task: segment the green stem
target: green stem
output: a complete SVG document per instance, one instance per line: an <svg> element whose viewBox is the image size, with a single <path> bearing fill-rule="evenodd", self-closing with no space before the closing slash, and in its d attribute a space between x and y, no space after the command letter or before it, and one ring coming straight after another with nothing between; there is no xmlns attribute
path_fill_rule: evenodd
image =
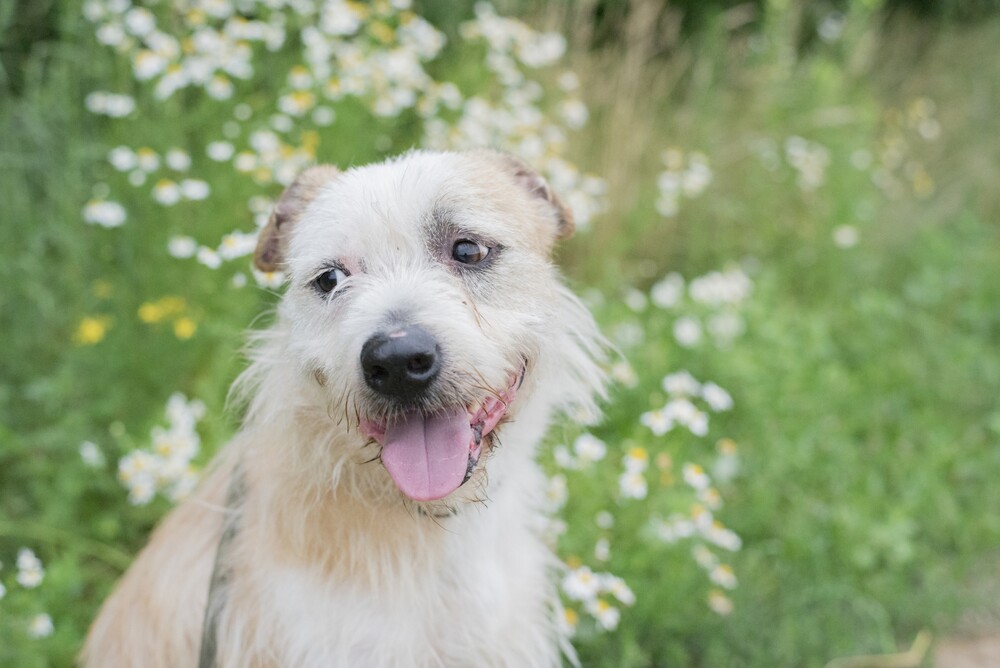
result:
<svg viewBox="0 0 1000 668"><path fill-rule="evenodd" d="M109 545L83 537L72 532L50 526L21 524L17 525L0 522L0 536L19 537L59 544L67 544L77 547L82 551L122 571L128 568L132 561L132 557L128 554Z"/></svg>

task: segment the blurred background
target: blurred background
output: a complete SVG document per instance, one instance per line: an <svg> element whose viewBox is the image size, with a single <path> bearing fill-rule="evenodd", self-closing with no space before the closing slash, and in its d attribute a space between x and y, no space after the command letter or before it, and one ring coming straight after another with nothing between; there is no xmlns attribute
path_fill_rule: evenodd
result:
<svg viewBox="0 0 1000 668"><path fill-rule="evenodd" d="M500 146L536 165L572 205L582 228L559 252L559 263L621 353L605 415L570 414L554 431L540 458L550 476L551 541L565 564L562 617L586 666L821 666L844 657L912 651L891 666L997 666L1000 623L1000 18L997 0L623 0L452 2L408 0L7 0L0 16L0 666L70 666L95 610L161 516L197 482L198 471L237 428L240 416L225 408L226 389L243 366L244 331L270 323L282 276L254 273L249 262L257 230L285 184L312 162L359 165L417 147ZM889 665L884 657L834 665Z"/></svg>

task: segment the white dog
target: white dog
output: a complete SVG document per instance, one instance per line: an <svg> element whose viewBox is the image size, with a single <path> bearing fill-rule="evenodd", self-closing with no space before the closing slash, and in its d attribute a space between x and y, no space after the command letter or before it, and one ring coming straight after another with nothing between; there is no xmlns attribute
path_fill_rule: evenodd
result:
<svg viewBox="0 0 1000 668"><path fill-rule="evenodd" d="M290 280L273 328L259 335L252 363L237 386L249 401L244 427L216 460L197 491L166 518L103 608L87 638L81 661L91 667L554 666L571 651L557 624L556 562L542 536L546 521L541 509L546 480L534 461L535 451L555 411L572 405L594 411L593 396L602 392L604 344L589 313L561 282L549 258L554 242L573 233L572 214L540 177L510 155L485 150L465 153L414 152L394 160L341 172L325 165L308 170L286 190L262 233L255 260L260 269L283 269Z"/></svg>

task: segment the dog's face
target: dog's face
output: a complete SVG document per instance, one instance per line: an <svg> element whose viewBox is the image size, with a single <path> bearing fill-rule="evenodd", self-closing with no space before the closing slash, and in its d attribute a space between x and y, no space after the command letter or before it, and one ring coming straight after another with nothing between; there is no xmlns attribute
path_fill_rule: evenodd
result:
<svg viewBox="0 0 1000 668"><path fill-rule="evenodd" d="M489 151L465 153L415 152L389 162L338 172L334 167L313 167L285 191L261 237L255 261L262 270L284 269L290 281L279 315L290 329L287 350L303 379L323 395L330 415L355 431L359 446L374 440L386 472L401 492L417 502L445 498L484 468L486 457L505 423L514 417L535 387L532 374L541 354L558 357L558 320L566 316L566 294L549 259L554 241L573 232L572 215L541 178L511 156Z"/></svg>

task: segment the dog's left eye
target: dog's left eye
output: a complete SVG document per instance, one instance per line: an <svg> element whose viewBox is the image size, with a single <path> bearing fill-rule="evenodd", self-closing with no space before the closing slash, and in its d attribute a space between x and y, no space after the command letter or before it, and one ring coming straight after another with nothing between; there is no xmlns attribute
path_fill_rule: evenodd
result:
<svg viewBox="0 0 1000 668"><path fill-rule="evenodd" d="M455 242L452 251L452 255L453 259L460 263L473 265L481 262L488 256L490 249L482 244L466 239L462 239Z"/></svg>
<svg viewBox="0 0 1000 668"><path fill-rule="evenodd" d="M341 268L335 267L327 270L315 278L312 283L323 293L330 293L335 289L347 278L348 274Z"/></svg>

